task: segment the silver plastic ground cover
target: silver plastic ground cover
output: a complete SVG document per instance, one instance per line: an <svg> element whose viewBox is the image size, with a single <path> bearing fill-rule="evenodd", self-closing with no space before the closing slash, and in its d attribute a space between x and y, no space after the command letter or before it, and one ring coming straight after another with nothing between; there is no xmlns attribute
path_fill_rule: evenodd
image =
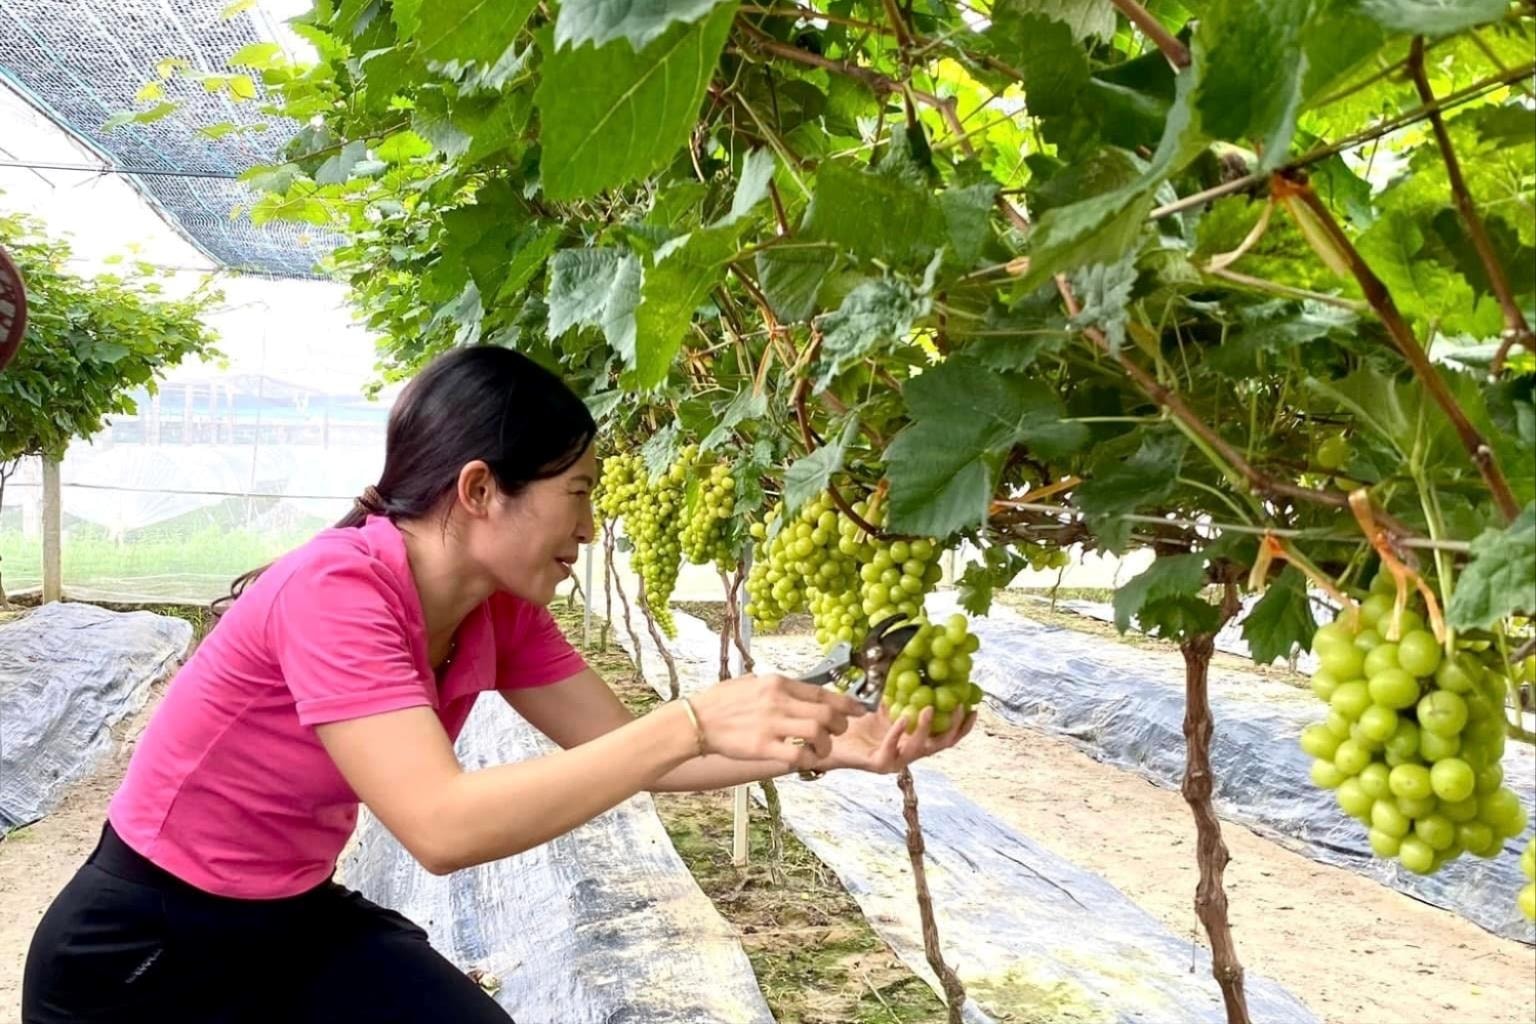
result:
<svg viewBox="0 0 1536 1024"><path fill-rule="evenodd" d="M1221 816L1244 824L1317 861L1355 871L1430 904L1456 912L1497 935L1536 944L1536 929L1521 916L1514 898L1523 883L1517 858L1529 835L1508 842L1502 855L1492 860L1463 856L1427 878L1371 854L1362 826L1339 810L1332 795L1309 782L1310 759L1296 745L1303 726L1322 719L1323 707L1310 693L1263 677L1213 668L1210 675L1210 700L1215 728L1211 757L1215 780L1214 801ZM988 617L973 619L973 630L983 642L974 662L973 679L988 692L988 704L1009 722L1071 738L1095 759L1133 771L1158 785L1177 789L1184 773L1184 679L1178 658L1118 644L1100 637L1039 623L996 605ZM1536 804L1536 755L1528 745L1510 742L1503 761L1505 780L1529 810ZM927 601L930 614L941 618L956 610L952 594L936 594Z"/></svg>
<svg viewBox="0 0 1536 1024"><path fill-rule="evenodd" d="M119 613L84 604L50 603L0 626L0 835L48 815L70 785L89 773L111 749L111 726L144 706L152 683L164 677L186 654L192 639L192 628L186 621L145 612Z"/></svg>
<svg viewBox="0 0 1536 1024"><path fill-rule="evenodd" d="M1204 950L1176 937L1107 882L1032 843L964 796L941 772L919 765L915 773L926 845L929 881L945 951L971 995L965 1018L973 1024L1012 1021L1135 1024L1223 1022L1227 1017ZM840 879L873 928L911 969L938 992L939 983L926 962L906 845L900 793L893 777L841 771L815 783L785 778L778 783L786 824ZM710 685L719 677L719 638L699 619L674 611L680 636L671 645L685 694ZM1301 1002L1270 980L1250 975L1246 989L1254 1020L1291 1023L1316 1019ZM802 672L819 658L811 638L773 636L754 641L758 671ZM666 670L648 635L642 635L646 678L659 693L666 690ZM630 641L621 627L615 631L627 649Z"/></svg>
<svg viewBox="0 0 1536 1024"><path fill-rule="evenodd" d="M342 861L340 879L376 902L400 911L427 930L435 947L459 967L488 970L501 984L495 998L521 1024L772 1024L773 1019L737 937L699 887L673 847L648 796L639 796L581 828L525 853L441 877L428 874L374 818L364 812L353 849ZM461 763L469 770L541 756L556 748L495 695L480 697L456 746Z"/></svg>

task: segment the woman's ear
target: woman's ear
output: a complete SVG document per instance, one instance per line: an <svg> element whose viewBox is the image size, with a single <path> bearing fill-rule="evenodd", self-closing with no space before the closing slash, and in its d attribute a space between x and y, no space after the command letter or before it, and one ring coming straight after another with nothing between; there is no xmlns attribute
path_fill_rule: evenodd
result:
<svg viewBox="0 0 1536 1024"><path fill-rule="evenodd" d="M482 460L474 460L462 466L457 483L457 504L473 518L483 518L489 514L499 489L494 476L487 463Z"/></svg>

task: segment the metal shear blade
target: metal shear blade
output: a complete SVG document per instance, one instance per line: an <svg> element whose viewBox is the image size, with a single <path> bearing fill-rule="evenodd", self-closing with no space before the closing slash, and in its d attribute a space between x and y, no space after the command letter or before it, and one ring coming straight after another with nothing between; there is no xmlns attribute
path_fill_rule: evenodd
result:
<svg viewBox="0 0 1536 1024"><path fill-rule="evenodd" d="M841 642L829 652L827 658L804 677L806 681L818 685L839 684L851 670L858 670L861 677L849 684L848 693L871 711L878 711L891 665L921 628L914 623L898 626L902 616L892 616L873 626L856 648L847 642Z"/></svg>

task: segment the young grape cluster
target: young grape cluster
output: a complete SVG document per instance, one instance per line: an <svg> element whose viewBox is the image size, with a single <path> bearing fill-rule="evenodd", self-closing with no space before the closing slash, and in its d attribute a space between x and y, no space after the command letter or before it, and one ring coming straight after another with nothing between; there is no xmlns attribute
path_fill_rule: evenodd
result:
<svg viewBox="0 0 1536 1024"><path fill-rule="evenodd" d="M935 736L950 729L956 715L963 715L981 702L983 690L971 681L972 657L980 646L979 638L970 632L967 617L956 612L944 625L924 623L894 663L887 681L883 701L890 716L903 721L908 732L914 731L923 708L934 707L930 731Z"/></svg>
<svg viewBox="0 0 1536 1024"><path fill-rule="evenodd" d="M1320 664L1312 679L1313 691L1331 708L1324 722L1308 726L1301 735L1301 748L1314 759L1311 776L1316 785L1335 791L1340 808L1366 826L1371 849L1380 857L1397 859L1411 871L1427 875L1464 852L1485 857L1496 856L1506 839L1524 831L1527 815L1515 793L1504 786L1501 759L1505 743L1503 704L1506 680L1472 650L1461 650L1451 660L1411 606L1396 624L1399 639L1391 642L1395 581L1383 572L1354 617L1346 612L1317 631L1313 646Z"/></svg>
<svg viewBox="0 0 1536 1024"><path fill-rule="evenodd" d="M677 580L682 550L679 534L687 479L696 455L696 448L689 446L684 448L675 462L655 480L649 480L642 459L633 455L618 455L605 460L603 484L596 503L604 518L623 518L627 534L634 546L634 566L645 587L645 605L658 625L668 637L676 636L676 627L668 603Z"/></svg>
<svg viewBox="0 0 1536 1024"><path fill-rule="evenodd" d="M735 563L735 553L731 548L729 522L734 508L736 483L726 463L715 464L701 481L697 499L683 528L681 537L683 554L691 564L702 565L712 561L725 572Z"/></svg>

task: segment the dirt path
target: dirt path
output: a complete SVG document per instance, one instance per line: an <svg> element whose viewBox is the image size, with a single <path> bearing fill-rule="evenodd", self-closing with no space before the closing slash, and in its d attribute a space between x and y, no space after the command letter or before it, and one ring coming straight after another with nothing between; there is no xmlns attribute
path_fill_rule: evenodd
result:
<svg viewBox="0 0 1536 1024"><path fill-rule="evenodd" d="M1532 1024L1536 1019L1536 949L1491 935L1474 924L1347 871L1319 864L1235 824L1223 821L1223 833L1233 857L1225 876L1237 949L1245 968L1280 982L1330 1024ZM1205 941L1191 906L1196 883L1193 821L1181 795L1095 761L1066 741L1019 729L988 713L964 744L935 758L935 764L992 813L1053 852L1106 879L1180 936Z"/></svg>
<svg viewBox="0 0 1536 1024"><path fill-rule="evenodd" d="M1530 1024L1536 1020L1536 950L1492 935L1452 914L1433 908L1349 872L1317 864L1235 824L1223 825L1234 858L1226 874L1238 951L1247 969L1277 979L1330 1024ZM1191 908L1195 882L1192 821L1180 796L1089 758L1069 743L1012 727L989 714L965 744L935 760L972 798L1043 846L1108 880L1179 935L1202 939ZM128 760L126 744L96 775L75 787L53 815L0 843L0 1020L18 1020L21 970L30 936L47 905L94 845L108 800ZM157 684L145 709L118 728L122 736L136 739L163 690Z"/></svg>

